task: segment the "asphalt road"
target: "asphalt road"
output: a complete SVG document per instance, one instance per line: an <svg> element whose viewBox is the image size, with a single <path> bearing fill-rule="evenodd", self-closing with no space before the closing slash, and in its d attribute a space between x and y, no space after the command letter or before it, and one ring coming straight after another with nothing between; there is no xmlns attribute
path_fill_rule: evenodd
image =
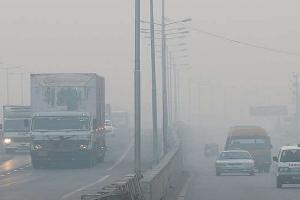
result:
<svg viewBox="0 0 300 200"><path fill-rule="evenodd" d="M293 200L300 199L300 185L289 185L282 189L277 189L275 185L275 178L274 171L270 173L258 173L254 176L240 175L215 177L214 158L205 158L203 155L203 144L209 141L209 139L201 136L199 132L195 132L186 138L184 142L190 144L185 146L185 152L187 156L185 159L185 167L191 174L188 186L184 192L186 200Z"/></svg>
<svg viewBox="0 0 300 200"><path fill-rule="evenodd" d="M45 169L37 170L33 169L30 163L30 157L27 155L16 155L12 158L4 162L0 163L0 200L14 200L18 199L27 200L67 200L80 199L81 194L94 193L100 190L103 186L107 185L119 179L127 174L132 173L133 165L133 139L128 133L116 133L116 137L109 137L107 141L109 149L104 163L100 163L92 169L86 168L59 168L55 167L50 169ZM142 138L144 143L143 148L143 167L145 171L151 164L151 152L148 148L152 145L148 135Z"/></svg>

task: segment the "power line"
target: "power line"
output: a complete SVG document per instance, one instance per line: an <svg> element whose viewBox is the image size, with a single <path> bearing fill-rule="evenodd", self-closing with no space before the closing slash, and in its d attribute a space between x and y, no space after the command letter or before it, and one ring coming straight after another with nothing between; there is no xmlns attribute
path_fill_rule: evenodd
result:
<svg viewBox="0 0 300 200"><path fill-rule="evenodd" d="M289 55L296 56L300 56L300 53L298 52L289 51L285 50L268 47L256 44L251 43L249 42L238 40L233 39L228 37L210 32L209 32L205 30L190 26L186 26L189 28L194 31L199 33L208 35L209 36L227 41L233 43L258 49L260 49L272 52L277 53Z"/></svg>
<svg viewBox="0 0 300 200"><path fill-rule="evenodd" d="M207 35L211 37L212 37L229 42L253 48L260 49L271 52L288 55L293 56L300 56L300 52L289 51L281 49L274 48L261 45L252 43L250 42L239 40L234 39L226 36L214 33L189 25L182 23L182 25L198 33ZM169 20L174 21L174 20L169 19Z"/></svg>

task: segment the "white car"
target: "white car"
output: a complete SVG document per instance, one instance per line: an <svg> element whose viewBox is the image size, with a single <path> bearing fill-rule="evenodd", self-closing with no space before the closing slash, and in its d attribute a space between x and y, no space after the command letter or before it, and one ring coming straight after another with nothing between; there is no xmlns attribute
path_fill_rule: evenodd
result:
<svg viewBox="0 0 300 200"><path fill-rule="evenodd" d="M281 147L278 156L273 157L273 161L277 162L276 167L276 184L277 188L282 188L283 183L284 184L300 184L300 145L296 146L285 146Z"/></svg>
<svg viewBox="0 0 300 200"><path fill-rule="evenodd" d="M226 151L223 151L219 156L216 161L215 166L216 164L216 176L220 176L223 173L246 173L250 175L254 175L255 173L254 165L254 161L252 157L248 151L242 150L230 150Z"/></svg>

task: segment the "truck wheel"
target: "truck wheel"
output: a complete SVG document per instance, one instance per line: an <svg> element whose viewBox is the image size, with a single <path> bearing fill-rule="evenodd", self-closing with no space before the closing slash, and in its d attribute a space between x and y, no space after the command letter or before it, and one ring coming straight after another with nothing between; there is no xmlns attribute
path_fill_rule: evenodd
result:
<svg viewBox="0 0 300 200"><path fill-rule="evenodd" d="M34 169L40 169L41 167L40 163L36 160L32 160L32 165Z"/></svg>
<svg viewBox="0 0 300 200"><path fill-rule="evenodd" d="M89 156L88 165L89 168L93 168L95 166L96 162L95 153L93 152L91 152Z"/></svg>
<svg viewBox="0 0 300 200"><path fill-rule="evenodd" d="M278 188L282 188L282 182L279 177L277 177L276 182L277 189Z"/></svg>
<svg viewBox="0 0 300 200"><path fill-rule="evenodd" d="M98 162L102 162L100 163L104 162L104 157L106 156L103 155L98 158Z"/></svg>

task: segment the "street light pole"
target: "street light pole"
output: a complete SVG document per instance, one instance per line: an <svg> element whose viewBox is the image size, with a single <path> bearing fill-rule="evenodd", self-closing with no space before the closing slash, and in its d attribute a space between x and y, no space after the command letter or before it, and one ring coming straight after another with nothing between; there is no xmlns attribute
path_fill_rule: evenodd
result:
<svg viewBox="0 0 300 200"><path fill-rule="evenodd" d="M135 171L136 175L141 176L141 87L140 78L141 80L140 73L140 0L135 0L135 61L134 80L134 84L135 84L134 88L134 92L135 98L134 96L135 117L135 166Z"/></svg>
<svg viewBox="0 0 300 200"><path fill-rule="evenodd" d="M167 72L168 76L168 101L169 117L169 124L172 124L173 122L173 101L172 103L173 97L173 90L172 75L173 71L172 73L172 54L173 53L169 52L168 59L167 70L168 68Z"/></svg>
<svg viewBox="0 0 300 200"><path fill-rule="evenodd" d="M175 118L174 116L175 120L174 118L175 124L178 120L178 80L176 66L174 64L174 58L172 58L173 62L173 69L174 85L174 114Z"/></svg>
<svg viewBox="0 0 300 200"><path fill-rule="evenodd" d="M166 52L166 45L165 20L165 0L162 0L162 21L161 25L162 25L161 31L161 35L162 41L161 40L162 46L162 92L163 100L162 98L163 110L163 148L164 156L168 151L168 119L169 121L168 116L167 97L167 79Z"/></svg>
<svg viewBox="0 0 300 200"><path fill-rule="evenodd" d="M6 102L8 106L9 104L9 68L6 68Z"/></svg>
<svg viewBox="0 0 300 200"><path fill-rule="evenodd" d="M151 55L152 75L152 104L153 132L153 156L155 164L159 163L158 144L158 136L157 117L157 100L156 81L156 67L155 48L155 39L154 20L154 9L153 0L150 0L150 20L151 40Z"/></svg>

